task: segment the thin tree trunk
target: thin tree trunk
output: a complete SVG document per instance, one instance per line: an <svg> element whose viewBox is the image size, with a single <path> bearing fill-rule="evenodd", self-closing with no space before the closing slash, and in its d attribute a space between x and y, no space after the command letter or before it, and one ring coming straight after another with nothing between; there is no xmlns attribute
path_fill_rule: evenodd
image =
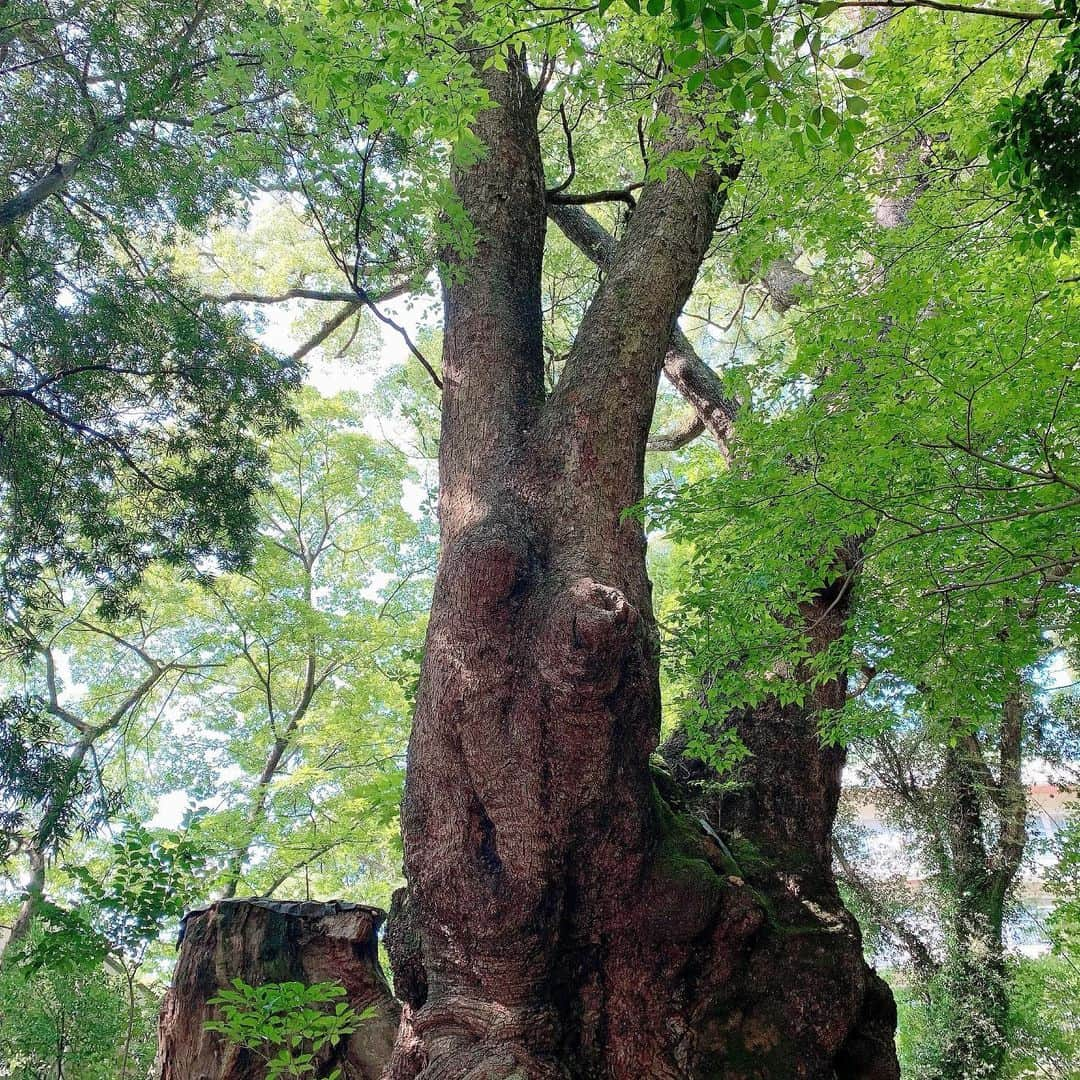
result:
<svg viewBox="0 0 1080 1080"><path fill-rule="evenodd" d="M1002 1075L1008 1043L1007 1024L1009 981L1003 933L1006 905L1021 864L1026 841L1027 799L1021 776L1022 737L1025 703L1019 687L1003 701L998 747L999 776L995 779L986 762L982 743L975 734L965 734L946 752L941 783L946 799L946 846L950 857L947 869L954 905L946 959L935 990L943 1042L936 1048L937 1074L942 1080L959 1080L976 1075L992 1079ZM996 842L988 849L987 816L996 816Z"/></svg>
<svg viewBox="0 0 1080 1080"><path fill-rule="evenodd" d="M64 774L49 795L29 845L30 876L23 901L10 933L0 947L0 960L27 935L44 894L47 856L57 845L57 830L78 782L84 764L98 740L118 727L156 686L172 667L146 659L151 672L123 700L110 716L98 725L92 726L73 717L58 705L52 675L51 658L47 657L51 696L51 711L80 731L80 737L72 749Z"/></svg>
<svg viewBox="0 0 1080 1080"><path fill-rule="evenodd" d="M0 945L0 960L26 937L32 925L34 916L44 895L46 864L45 854L37 848L31 848L29 853L30 875L27 883L23 900L7 937Z"/></svg>
<svg viewBox="0 0 1080 1080"><path fill-rule="evenodd" d="M289 717L285 727L274 741L255 786L254 797L250 812L246 839L235 847L228 859L222 893L223 899L235 898L242 877L244 864L266 818L271 786L291 748L298 730L322 681L316 677L316 656L312 651L305 661L304 683L299 700ZM311 580L310 567L306 567L305 591L307 604L311 604ZM269 665L265 677L268 695L271 676Z"/></svg>

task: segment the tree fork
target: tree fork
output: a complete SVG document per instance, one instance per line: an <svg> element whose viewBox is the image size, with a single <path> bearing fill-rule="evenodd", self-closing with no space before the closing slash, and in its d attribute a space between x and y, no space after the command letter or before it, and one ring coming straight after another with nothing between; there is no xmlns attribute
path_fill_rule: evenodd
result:
<svg viewBox="0 0 1080 1080"><path fill-rule="evenodd" d="M641 527L622 513L642 497L644 454L657 386L677 317L692 288L723 202L722 175L705 165L692 178L676 170L646 185L578 332L556 389L543 400L540 277L546 207L533 92L522 57L510 53L505 70L479 74L495 106L481 113L476 128L488 151L481 163L453 178L479 237L475 256L444 284L446 317L440 507L442 548L409 758L402 818L408 891L396 900L387 936L405 1012L389 1074L397 1080L472 1077L895 1077L891 1048L868 1054L852 1040L870 1000L861 982L834 1002L826 932L811 926L814 949L793 951L810 972L799 984L815 998L799 1031L809 1046L760 1030L761 1048L744 1038L743 1003L759 995L752 943L768 931L768 900L733 873L724 853L706 831L673 812L655 787L649 761L659 735L658 654ZM672 100L664 100L673 122L658 155L693 148Z"/></svg>

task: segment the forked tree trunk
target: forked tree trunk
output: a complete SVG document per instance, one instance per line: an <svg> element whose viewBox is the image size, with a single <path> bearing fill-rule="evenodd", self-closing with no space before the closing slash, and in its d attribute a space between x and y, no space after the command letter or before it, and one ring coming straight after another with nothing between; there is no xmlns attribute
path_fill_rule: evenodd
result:
<svg viewBox="0 0 1080 1080"><path fill-rule="evenodd" d="M344 986L348 1002L359 1014L372 1005L376 1013L363 1021L348 1039L318 1055L318 1076L327 1076L336 1066L342 1070L342 1080L378 1080L388 1062L401 1011L391 996L377 959L377 931L383 915L376 909L348 903L290 902L240 899L219 901L186 917L174 979L163 1003L159 1021L158 1080L262 1080L267 1075L265 1062L257 1053L231 1044L222 1035L205 1030L206 1022L219 1016L208 1001L238 978L252 986L295 981L307 985L333 981Z"/></svg>
<svg viewBox="0 0 1080 1080"><path fill-rule="evenodd" d="M642 529L622 513L642 496L644 453L658 379L677 316L693 285L722 204L722 175L707 166L647 184L584 319L555 391L544 400L539 284L546 210L534 95L520 58L510 55L505 73L490 69L481 75L495 106L481 113L476 128L489 153L454 182L477 233L476 252L446 284L440 514L442 548L402 806L408 895L399 899L387 937L405 1010L390 1072L396 1080L535 1078L895 1078L892 1000L864 966L854 924L839 903L828 867L828 840L841 764L836 755L805 771L806 725L782 725L761 748L779 762L775 776L762 758L755 804L775 816L809 807L811 840L778 848L769 882L782 881L784 860L800 859L784 895L735 873L724 851L690 814L677 812L655 787L649 763L659 735L658 656ZM666 146L652 148L656 159L693 145L672 108ZM783 839L777 816L761 840Z"/></svg>

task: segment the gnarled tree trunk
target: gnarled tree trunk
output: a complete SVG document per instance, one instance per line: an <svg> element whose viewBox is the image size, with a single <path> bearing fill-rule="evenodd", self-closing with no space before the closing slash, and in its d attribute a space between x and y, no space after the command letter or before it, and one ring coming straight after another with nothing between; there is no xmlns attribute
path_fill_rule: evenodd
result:
<svg viewBox="0 0 1080 1080"><path fill-rule="evenodd" d="M222 1035L205 1030L206 1021L217 1018L217 1010L207 1002L238 978L252 986L295 981L308 985L332 981L343 985L348 1003L359 1013L374 1005L376 1013L363 1021L349 1038L319 1054L319 1077L338 1067L344 1080L378 1080L390 1055L401 1011L389 991L377 959L377 930L384 914L377 909L344 902L323 903L244 899L219 901L186 916L175 975L163 1003L159 1021L158 1080L264 1080L267 1065L256 1053L230 1044Z"/></svg>
<svg viewBox="0 0 1080 1080"><path fill-rule="evenodd" d="M782 703L775 697L717 720L717 727L734 729L750 752L732 792L714 795L712 767L685 754L686 735L678 731L661 749L672 775L673 801L712 832L739 877L753 887L768 916L767 925L748 947L739 999L727 1033L725 1077L800 1076L887 1078L898 1076L892 1041L897 1017L890 990L865 962L859 925L841 900L832 868L832 832L839 800L845 753L842 747L822 745L822 715L844 705L847 688L842 676L813 687L799 703ZM835 580L800 607L799 622L813 655L821 655L842 639L849 615L860 544L854 540L838 554ZM808 666L776 675L807 687L813 686Z"/></svg>
<svg viewBox="0 0 1080 1080"><path fill-rule="evenodd" d="M694 282L721 207L724 175L706 166L690 177L676 169L646 185L580 328L556 389L544 398L539 285L546 209L533 94L521 57L510 55L506 70L481 74L494 104L476 124L488 156L454 181L478 235L476 253L446 284L440 515L442 546L403 804L408 897L399 897L387 937L405 1010L390 1072L393 1078L473 1078L896 1077L891 999L864 966L854 923L839 903L828 867L828 840L841 762L825 756L812 776L793 766L809 745L804 726L793 722L761 749L780 761L775 779L763 758L756 805L778 815L812 806L809 844L780 846L771 875L782 881L784 860L799 857L786 896L738 874L710 833L657 790L649 763L659 735L658 659L642 528L623 513L642 496L644 454L658 378L679 312ZM670 103L671 127L654 157L693 147L688 130Z"/></svg>

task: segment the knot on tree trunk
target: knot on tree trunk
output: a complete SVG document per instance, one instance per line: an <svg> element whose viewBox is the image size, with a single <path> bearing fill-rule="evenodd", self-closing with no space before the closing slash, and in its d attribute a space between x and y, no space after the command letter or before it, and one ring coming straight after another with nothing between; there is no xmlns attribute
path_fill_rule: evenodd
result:
<svg viewBox="0 0 1080 1080"><path fill-rule="evenodd" d="M459 1080L466 1077L478 1080L567 1080L567 1072L558 1064L555 1054L543 1059L530 1047L557 1045L557 1021L551 1008L512 1007L500 1002L459 994L451 994L440 999L438 1004L404 1011L395 1055L387 1074L389 1080Z"/></svg>
<svg viewBox="0 0 1080 1080"><path fill-rule="evenodd" d="M781 314L785 313L798 303L805 301L811 285L812 277L796 267L792 259L781 257L774 260L768 267L761 282L775 310Z"/></svg>
<svg viewBox="0 0 1080 1080"><path fill-rule="evenodd" d="M475 617L489 616L506 610L506 603L528 577L530 562L529 544L523 529L511 523L493 518L488 518L469 528L445 554L442 564L452 572L458 593L461 597L463 613Z"/></svg>
<svg viewBox="0 0 1080 1080"><path fill-rule="evenodd" d="M554 599L538 644L538 665L543 678L554 689L577 698L602 698L613 692L621 680L625 656L641 625L639 612L618 589L585 577L577 579Z"/></svg>

